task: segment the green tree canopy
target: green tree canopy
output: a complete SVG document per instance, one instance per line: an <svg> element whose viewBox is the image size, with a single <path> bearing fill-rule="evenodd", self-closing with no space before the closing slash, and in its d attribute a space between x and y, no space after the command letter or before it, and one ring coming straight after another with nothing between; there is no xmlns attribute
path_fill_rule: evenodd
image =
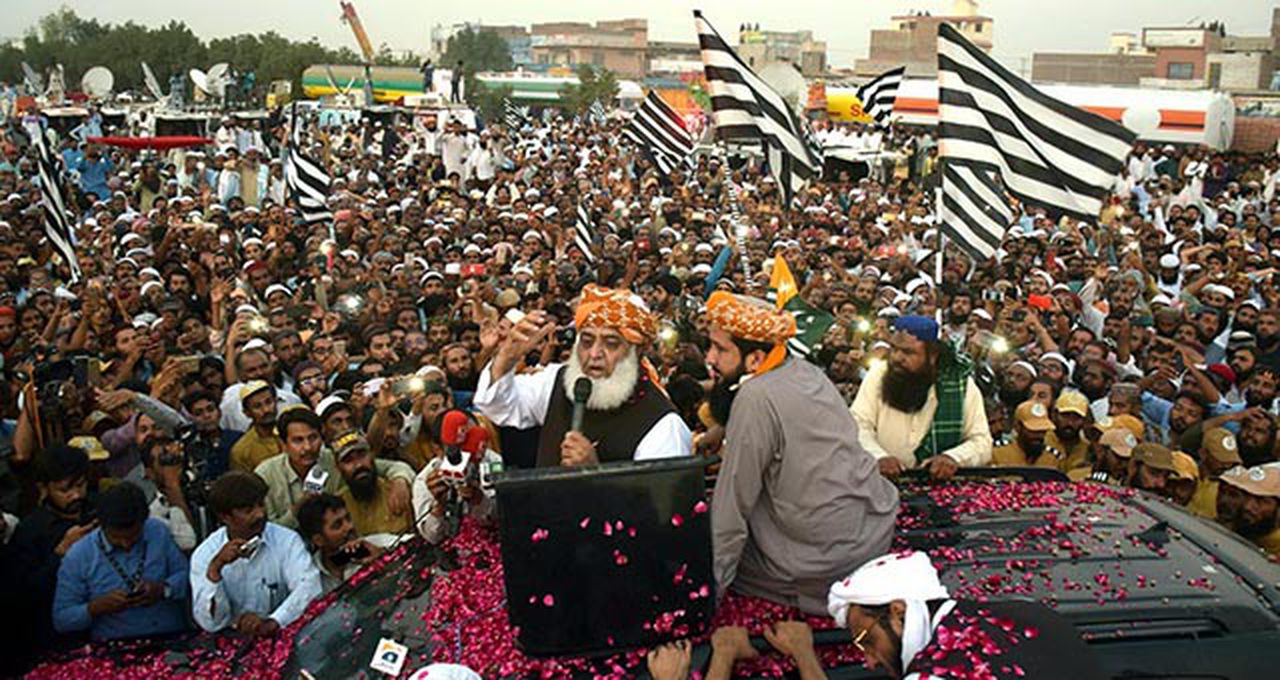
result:
<svg viewBox="0 0 1280 680"><path fill-rule="evenodd" d="M587 64L581 64L575 69L580 84L564 86L561 90L561 98L567 110L577 114L585 113L592 103L598 101L604 104L610 103L617 95L619 88L616 76L611 70L599 69Z"/></svg>
<svg viewBox="0 0 1280 680"><path fill-rule="evenodd" d="M146 60L166 90L169 78L176 73L184 74L192 68L206 69L214 63L229 62L239 72L254 70L259 84L275 80L291 80L299 92L301 72L310 64L325 63L359 64L363 60L349 47L334 49L323 46L314 38L307 41L293 41L271 30L257 35L243 34L202 42L183 21L171 21L163 26L149 27L130 22L111 24L83 18L65 7L43 17L17 43L0 47L0 81L21 82L23 60L43 75L55 64L63 64L68 90L79 90L79 78L89 67L104 65L114 73L116 91L143 89L141 63ZM396 54L384 44L376 57L379 65L416 65L417 60L410 55Z"/></svg>
<svg viewBox="0 0 1280 680"><path fill-rule="evenodd" d="M465 70L469 74L486 71L507 71L513 69L508 45L496 32L485 30L477 31L467 28L450 37L447 43L446 50L439 67L444 68L454 68L459 61L463 61Z"/></svg>

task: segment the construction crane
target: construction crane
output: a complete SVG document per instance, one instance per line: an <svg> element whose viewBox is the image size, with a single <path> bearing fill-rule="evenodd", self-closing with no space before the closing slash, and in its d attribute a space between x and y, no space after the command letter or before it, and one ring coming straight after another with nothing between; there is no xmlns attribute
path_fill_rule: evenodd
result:
<svg viewBox="0 0 1280 680"><path fill-rule="evenodd" d="M372 66L375 58L374 50L352 3L340 0L342 12L341 20L350 27L359 45L364 57L364 70L365 80L364 85L365 105L370 106L374 103L373 90Z"/></svg>

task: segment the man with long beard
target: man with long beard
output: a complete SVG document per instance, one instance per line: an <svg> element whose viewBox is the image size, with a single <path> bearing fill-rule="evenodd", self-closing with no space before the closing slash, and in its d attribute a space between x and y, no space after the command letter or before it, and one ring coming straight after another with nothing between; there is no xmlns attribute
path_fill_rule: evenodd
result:
<svg viewBox="0 0 1280 680"><path fill-rule="evenodd" d="M641 349L654 342L659 321L637 295L625 290L611 289L589 284L583 291L575 313L576 341L568 364L551 364L536 373L515 374L515 367L557 329L553 319L541 311L532 311L512 328L496 355L481 373L472 406L496 425L522 429L541 426L536 466L575 465L684 456L691 454L692 434L658 384L650 366L640 358ZM581 433L571 429L575 383L584 376L592 382Z"/></svg>
<svg viewBox="0 0 1280 680"><path fill-rule="evenodd" d="M726 427L724 460L718 475L711 514L717 592L724 594L729 588L816 614L823 612L826 588L848 570L890 547L898 505L898 493L891 483L877 474L875 459L860 447L857 429L839 392L818 367L787 353L787 340L796 334L796 318L761 301L720 291L712 295L707 304L710 347L706 358L717 380L711 398L712 416Z"/></svg>
<svg viewBox="0 0 1280 680"><path fill-rule="evenodd" d="M878 460L881 473L890 478L896 478L903 470L919 466L927 468L935 479L948 479L961 467L980 467L989 464L992 454L992 440L981 393L971 376L973 367L968 358L940 339L938 324L928 317L904 316L895 321L889 362L871 367L850 410L858 424L859 444Z"/></svg>

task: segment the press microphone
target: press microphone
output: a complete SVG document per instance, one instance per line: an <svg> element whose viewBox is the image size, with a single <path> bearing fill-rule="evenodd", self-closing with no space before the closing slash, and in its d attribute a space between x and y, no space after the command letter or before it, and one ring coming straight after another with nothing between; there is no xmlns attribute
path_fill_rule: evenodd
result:
<svg viewBox="0 0 1280 680"><path fill-rule="evenodd" d="M574 382L573 395L573 399L574 405L572 415L571 430L581 432L585 413L586 404L590 397L593 388L593 384L590 378L584 376L579 378Z"/></svg>
<svg viewBox="0 0 1280 680"><path fill-rule="evenodd" d="M465 413L454 409L445 414L441 423L440 439L445 448L447 460L454 465L462 463L461 448L466 438L461 430L469 423Z"/></svg>

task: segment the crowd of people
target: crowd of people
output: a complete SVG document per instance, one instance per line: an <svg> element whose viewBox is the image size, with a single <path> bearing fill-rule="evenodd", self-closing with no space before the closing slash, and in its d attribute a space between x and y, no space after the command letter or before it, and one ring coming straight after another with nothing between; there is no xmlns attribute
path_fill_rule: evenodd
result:
<svg viewBox="0 0 1280 680"><path fill-rule="evenodd" d="M289 125L218 124L212 145L157 154L104 147L46 128L43 133L62 161L80 277L46 237L36 153L23 125L43 122L36 113L10 120L0 139L0 427L4 602L28 614L6 619L11 669L70 641L169 636L192 628L268 637L298 618L309 603L406 536L443 541L461 514L491 520L494 494L479 475L459 473L450 452L471 446L486 470L702 455L722 456L712 511L717 584L819 613L828 611L836 582L887 551L899 498L892 482L911 470L945 481L966 467L1052 467L1076 482L1128 486L1158 494L1280 557L1280 405L1280 158L1139 144L1096 222L1057 221L1035 206L1021 206L996 258L979 262L941 239L932 204L938 152L928 130L863 133L819 121L819 135L885 150L864 178L845 170L811 184L788 204L760 158L708 148L666 176L620 135L624 119L546 115L511 130L494 120L473 131L454 118L441 124L297 121L305 151L331 172L330 219L309 222L287 194L282 162ZM773 270L785 260L802 300L835 320L804 357L789 348L797 320L765 303ZM787 627L770 634L779 649L801 650L805 631ZM594 224L589 253L574 235L580 207ZM847 620L865 633L877 624L865 611ZM718 634L721 648L745 653L730 630ZM593 415L579 426L570 418L576 400Z"/></svg>

